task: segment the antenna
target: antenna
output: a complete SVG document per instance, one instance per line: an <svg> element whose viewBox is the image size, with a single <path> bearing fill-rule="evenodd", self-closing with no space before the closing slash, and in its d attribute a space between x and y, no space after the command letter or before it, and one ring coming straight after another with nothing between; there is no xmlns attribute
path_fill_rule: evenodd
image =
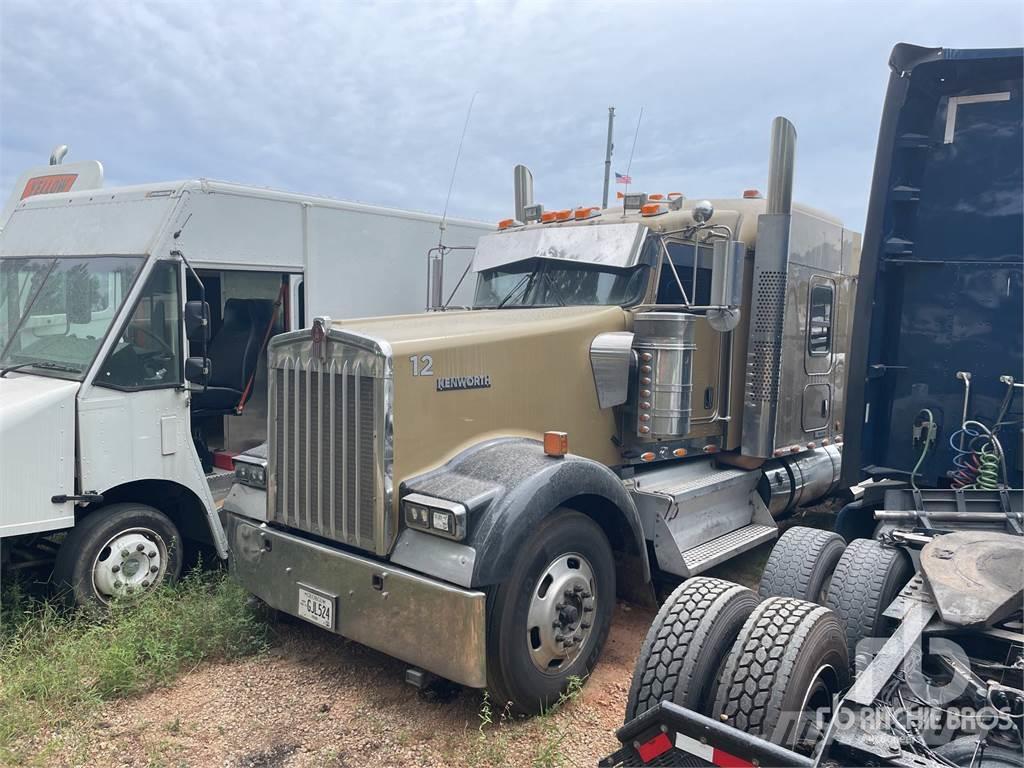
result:
<svg viewBox="0 0 1024 768"><path fill-rule="evenodd" d="M452 172L445 204L440 224L440 234L439 245L443 245L442 244L447 212L452 193L466 133L477 93L474 92L468 107L458 147L457 153Z"/></svg>
<svg viewBox="0 0 1024 768"><path fill-rule="evenodd" d="M446 225L447 212L453 190L465 137L477 93L474 92L468 107L451 176L445 204L439 226L439 236L438 247L428 250L427 263L427 310L442 310L447 304L443 299L443 287L444 259L447 252L456 249L446 247L443 242ZM461 278L455 290L461 285Z"/></svg>
<svg viewBox="0 0 1024 768"><path fill-rule="evenodd" d="M641 107L637 123L629 157L626 174L627 178L630 178L631 165L638 138L639 130L642 119L644 108ZM625 186L628 191L629 182L628 181Z"/></svg>

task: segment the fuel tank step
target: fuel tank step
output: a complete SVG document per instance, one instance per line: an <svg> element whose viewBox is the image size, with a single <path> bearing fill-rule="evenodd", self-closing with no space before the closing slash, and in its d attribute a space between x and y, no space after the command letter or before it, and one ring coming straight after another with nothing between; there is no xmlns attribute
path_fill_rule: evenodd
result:
<svg viewBox="0 0 1024 768"><path fill-rule="evenodd" d="M691 575L696 575L734 556L775 538L778 529L774 526L763 525L754 523L717 537L682 553L683 562Z"/></svg>

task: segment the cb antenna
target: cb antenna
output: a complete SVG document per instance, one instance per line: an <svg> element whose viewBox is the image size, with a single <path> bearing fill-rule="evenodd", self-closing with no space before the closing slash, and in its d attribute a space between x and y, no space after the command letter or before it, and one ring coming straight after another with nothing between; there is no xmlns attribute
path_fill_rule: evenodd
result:
<svg viewBox="0 0 1024 768"><path fill-rule="evenodd" d="M626 177L631 180L630 174L631 166L637 142L640 126L642 119L644 108L641 107L630 152L629 159L627 164ZM626 187L627 191L630 182L626 181Z"/></svg>
<svg viewBox="0 0 1024 768"><path fill-rule="evenodd" d="M464 141L471 115L477 93L474 92L468 107L463 127L451 176L447 195L440 224L440 233L439 246L443 245L443 236L445 229L446 217L448 208L453 190Z"/></svg>
<svg viewBox="0 0 1024 768"><path fill-rule="evenodd" d="M475 91L469 104L461 134L444 207L439 226L439 239L437 247L430 249L427 259L427 310L440 310L446 307L448 302L443 300L443 285L444 261L446 253L457 248L445 247L444 242L447 213L455 181L468 126L477 93ZM468 266L455 290L457 290L468 271Z"/></svg>

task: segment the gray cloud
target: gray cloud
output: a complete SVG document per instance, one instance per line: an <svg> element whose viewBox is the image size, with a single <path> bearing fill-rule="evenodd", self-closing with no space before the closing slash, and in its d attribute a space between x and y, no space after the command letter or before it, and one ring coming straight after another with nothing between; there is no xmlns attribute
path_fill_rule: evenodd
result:
<svg viewBox="0 0 1024 768"><path fill-rule="evenodd" d="M132 183L204 176L430 211L442 209L467 104L477 94L450 208L452 215L494 220L506 216L511 208L511 167L524 161L535 171L537 198L552 208L600 201L607 106L617 106L615 169L624 173L639 109L645 113L631 171L637 189L728 197L765 183L769 122L776 113L790 116L800 132L796 196L862 228L890 48L899 41L959 48L1020 45L1022 14L1014 2L851 2L521 3L101 2L43 4L29 0L5 0L0 6L0 183L4 196L22 169L44 161L54 144L69 143L73 158L103 160L109 183Z"/></svg>

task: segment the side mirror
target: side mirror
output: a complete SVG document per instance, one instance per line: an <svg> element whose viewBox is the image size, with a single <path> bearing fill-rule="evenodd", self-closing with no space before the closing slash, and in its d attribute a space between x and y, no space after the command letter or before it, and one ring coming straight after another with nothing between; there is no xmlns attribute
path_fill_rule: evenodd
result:
<svg viewBox="0 0 1024 768"><path fill-rule="evenodd" d="M185 379L190 382L199 385L206 386L211 376L212 368L212 363L210 359L206 357L188 357L185 362Z"/></svg>
<svg viewBox="0 0 1024 768"><path fill-rule="evenodd" d="M196 300L190 300L185 303L184 314L186 337L190 342L205 342L209 340L210 334L210 308L208 302Z"/></svg>
<svg viewBox="0 0 1024 768"><path fill-rule="evenodd" d="M79 270L75 269L67 273L65 285L66 297L66 314L68 323L79 324L85 324L91 322L91 314L94 295L94 288L91 277L85 269Z"/></svg>

